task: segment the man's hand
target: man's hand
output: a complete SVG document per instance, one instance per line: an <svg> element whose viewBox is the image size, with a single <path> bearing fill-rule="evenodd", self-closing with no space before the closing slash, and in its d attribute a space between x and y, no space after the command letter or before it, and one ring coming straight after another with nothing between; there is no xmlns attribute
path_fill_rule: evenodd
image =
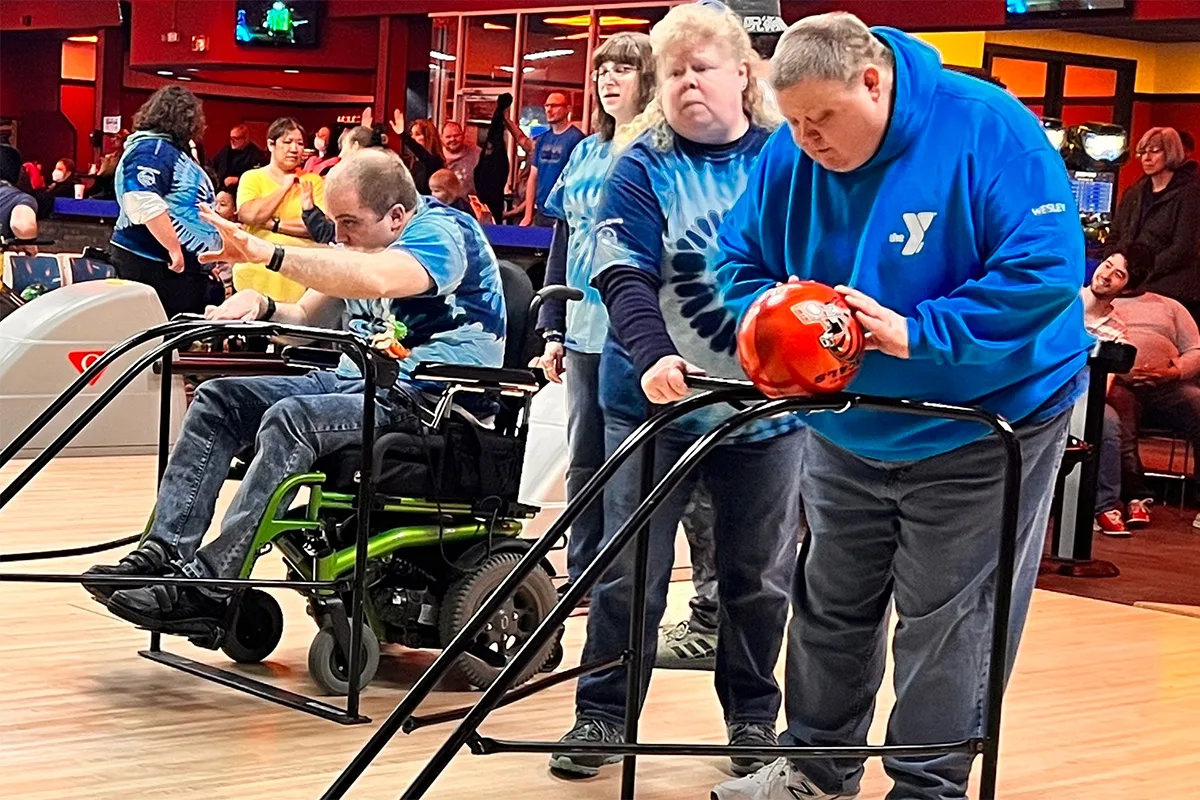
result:
<svg viewBox="0 0 1200 800"><path fill-rule="evenodd" d="M255 290L245 289L234 294L219 306L207 306L204 315L206 319L217 320L256 321L266 311L267 299Z"/></svg>
<svg viewBox="0 0 1200 800"><path fill-rule="evenodd" d="M175 273L183 273L185 268L182 250L177 249L170 252L170 262L168 266L169 270Z"/></svg>
<svg viewBox="0 0 1200 800"><path fill-rule="evenodd" d="M909 347L907 318L881 305L875 300L855 289L839 285L836 290L841 293L857 320L862 326L866 335L866 347L897 358L905 359L909 358Z"/></svg>
<svg viewBox="0 0 1200 800"><path fill-rule="evenodd" d="M301 204L304 211L310 210L314 208L313 189L313 183L301 180L300 185Z"/></svg>
<svg viewBox="0 0 1200 800"><path fill-rule="evenodd" d="M402 135L406 130L405 123L405 116L398 108L394 109L393 118L390 123L392 129L398 136Z"/></svg>
<svg viewBox="0 0 1200 800"><path fill-rule="evenodd" d="M222 261L233 263L250 263L265 264L269 262L274 252L274 244L252 236L237 226L222 218L208 204L202 204L200 214L202 219L215 227L222 239L222 247L219 251L202 253L199 257L199 261L206 264Z"/></svg>
<svg viewBox="0 0 1200 800"><path fill-rule="evenodd" d="M688 375L705 375L704 371L688 362L679 356L665 356L644 373L641 379L641 385L645 394L650 401L657 404L665 404L681 400L690 392L685 380Z"/></svg>
<svg viewBox="0 0 1200 800"><path fill-rule="evenodd" d="M562 383L562 375L565 371L563 365L565 349L562 343L556 342L547 342L543 354L532 359L528 367L542 370L549 381L556 383Z"/></svg>
<svg viewBox="0 0 1200 800"><path fill-rule="evenodd" d="M1181 370L1172 363L1165 366L1151 367L1135 367L1126 377L1124 381L1134 386L1157 386L1181 381Z"/></svg>

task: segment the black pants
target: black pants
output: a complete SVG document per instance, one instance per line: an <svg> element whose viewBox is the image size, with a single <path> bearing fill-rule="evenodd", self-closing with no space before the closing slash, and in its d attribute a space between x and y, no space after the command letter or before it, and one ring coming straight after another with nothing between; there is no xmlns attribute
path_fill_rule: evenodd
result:
<svg viewBox="0 0 1200 800"><path fill-rule="evenodd" d="M182 273L173 273L164 263L136 255L117 246L111 246L110 251L111 260L119 278L145 284L154 289L158 296L168 319L180 313L203 314L206 305L220 303L215 299L220 285L210 274L188 270Z"/></svg>

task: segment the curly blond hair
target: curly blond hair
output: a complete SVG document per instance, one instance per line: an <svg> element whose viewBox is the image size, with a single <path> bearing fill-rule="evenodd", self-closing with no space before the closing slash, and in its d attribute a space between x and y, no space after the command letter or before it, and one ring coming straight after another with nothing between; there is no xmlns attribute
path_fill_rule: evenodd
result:
<svg viewBox="0 0 1200 800"><path fill-rule="evenodd" d="M650 32L651 44L660 72L657 92L643 112L617 132L613 142L622 150L647 130L652 131L652 145L663 152L673 145L674 133L667 121L661 103L665 54L680 45L694 47L714 41L724 43L730 47L736 60L747 63L748 80L742 95L743 109L751 124L771 130L779 126L783 120L766 102L758 82L754 79L752 66L759 58L738 16L731 11L693 4L674 6Z"/></svg>

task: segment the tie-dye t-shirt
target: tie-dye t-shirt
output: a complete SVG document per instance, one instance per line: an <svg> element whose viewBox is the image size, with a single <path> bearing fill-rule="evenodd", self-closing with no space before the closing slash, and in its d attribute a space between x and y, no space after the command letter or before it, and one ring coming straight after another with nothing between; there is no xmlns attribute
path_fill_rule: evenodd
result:
<svg viewBox="0 0 1200 800"><path fill-rule="evenodd" d="M165 135L140 131L129 136L115 172L114 189L121 210L112 237L113 244L144 258L167 263L170 259L166 250L143 224L134 224L129 213L148 200L163 203L183 250L185 268L194 271L209 271L196 260L200 253L221 249L220 237L215 228L199 218L200 203L214 204L215 200L214 188L208 176L196 162L182 151Z"/></svg>
<svg viewBox="0 0 1200 800"><path fill-rule="evenodd" d="M428 272L434 285L428 293L418 297L346 300L345 328L366 338L398 321L407 326L408 334L400 343L412 352L400 364L400 380L405 382L419 363L430 362L493 367L503 367L506 330L506 314L498 261L479 224L471 217L430 198L421 197L422 206L405 227L392 247L403 250L415 258ZM360 378L358 367L344 355L337 373L346 378ZM441 386L417 387L439 392Z"/></svg>
<svg viewBox="0 0 1200 800"><path fill-rule="evenodd" d="M566 304L566 347L577 352L598 353L602 351L608 328L608 315L599 293L590 283L594 240L592 234L597 208L613 161L612 140L603 141L595 134L582 141L573 151L566 167L548 196L544 213L567 222L570 230L566 263L566 278L568 286L584 290L584 299Z"/></svg>
<svg viewBox="0 0 1200 800"><path fill-rule="evenodd" d="M713 269L718 258L717 233L723 218L742 193L757 157L771 132L754 126L738 140L725 146L700 145L675 136L666 152L655 148L649 132L641 136L616 160L595 223L592 279L611 268L632 267L652 274L659 283L659 303L668 333L681 356L714 377L746 379L736 356L736 319L725 308ZM620 331L615 329L604 358L628 361L628 369L609 369L609 374L622 378L601 383L602 403L606 408L628 404L630 412L645 402L636 371L619 341ZM730 437L731 442L767 439L798 428L802 422L793 414L757 422ZM676 426L691 434L704 434L734 412L727 406L713 406L682 418Z"/></svg>

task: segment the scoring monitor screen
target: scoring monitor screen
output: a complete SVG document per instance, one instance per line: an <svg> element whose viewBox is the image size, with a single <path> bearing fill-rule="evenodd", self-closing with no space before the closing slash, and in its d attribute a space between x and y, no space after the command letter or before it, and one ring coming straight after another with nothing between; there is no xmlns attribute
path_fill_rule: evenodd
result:
<svg viewBox="0 0 1200 800"><path fill-rule="evenodd" d="M253 46L303 47L315 47L318 43L318 17L321 5L314 0L238 0L235 34L237 42L242 45Z"/></svg>
<svg viewBox="0 0 1200 800"><path fill-rule="evenodd" d="M1108 214L1112 212L1113 206L1115 174L1078 171L1070 171L1069 178L1080 212L1088 214Z"/></svg>

